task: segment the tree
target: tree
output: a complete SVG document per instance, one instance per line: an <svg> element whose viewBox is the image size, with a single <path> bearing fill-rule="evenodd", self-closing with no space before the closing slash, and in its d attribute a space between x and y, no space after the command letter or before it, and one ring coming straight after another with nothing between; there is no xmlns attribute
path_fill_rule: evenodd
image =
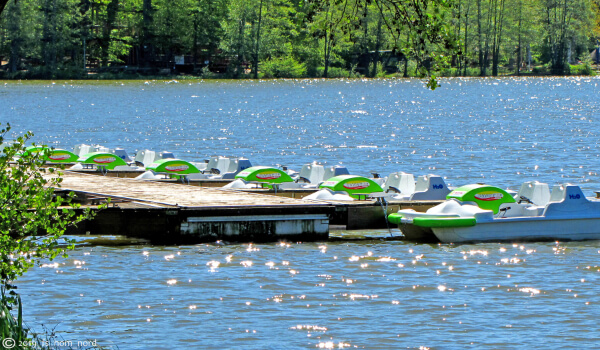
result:
<svg viewBox="0 0 600 350"><path fill-rule="evenodd" d="M165 67L172 68L175 55L182 55L190 50L192 46L193 33L190 32L190 28L193 28L193 17L188 15L191 5L185 0L178 0L174 1L168 0L155 0L155 6L156 10L154 18L155 29L154 30L157 50L164 56L163 60Z"/></svg>
<svg viewBox="0 0 600 350"><path fill-rule="evenodd" d="M343 8L342 12L345 24L346 30L355 23L351 20L365 12L365 7L374 4L383 16L385 25L392 36L395 43L400 43L402 33L408 35L409 46L403 54L416 60L418 73L422 77L429 77L427 85L434 90L437 86L435 72L449 65L449 58L459 50L458 41L448 22L452 1L447 0L320 0L308 0L313 3L319 4L329 11L332 3L339 4ZM326 16L326 21L333 24L342 23L337 16ZM385 16L385 13L391 13L393 16ZM402 49L398 46L397 51Z"/></svg>
<svg viewBox="0 0 600 350"><path fill-rule="evenodd" d="M69 226L91 217L89 209L78 215L74 210L77 206L71 203L74 193L64 197L55 195L55 189L60 187L61 180L60 173L51 168L45 169L44 166L50 151L47 147L37 151L26 150L25 144L33 135L31 131L11 142L5 142L11 126L7 126L0 130L0 144L3 148L0 154L0 315L0 333L3 339L11 338L18 342L26 340L27 331L23 326L21 300L11 283L42 259L53 259L60 255L66 256L66 249L74 247L60 245L58 240ZM14 319L10 312L15 306L18 307L18 319ZM15 347L21 349L21 344Z"/></svg>
<svg viewBox="0 0 600 350"><path fill-rule="evenodd" d="M59 188L62 180L59 172L52 168L43 168L49 152L48 148L41 152L27 152L24 145L34 135L29 132L10 143L4 143L11 128L9 124L0 131L0 142L4 148L0 156L0 283L3 288L12 289L11 283L42 259L52 259L66 252L67 247L60 245L58 241L68 227L90 217L90 210L85 210L81 215L67 208L77 209L77 205L71 202L72 194L65 197L55 195L54 189Z"/></svg>
<svg viewBox="0 0 600 350"><path fill-rule="evenodd" d="M221 24L227 15L227 0L196 0L194 5L190 9L193 16L193 32L192 45L193 63L195 69L199 58L202 57L204 62L208 61L210 63L215 55L221 39L224 35L224 31Z"/></svg>
<svg viewBox="0 0 600 350"><path fill-rule="evenodd" d="M520 75L522 67L530 63L526 54L529 50L528 47L533 43L541 41L541 24L538 20L538 16L532 16L531 14L540 13L540 3L526 0L513 0L511 5L512 11L508 12L509 18L507 22L507 34L509 42L509 55L515 54L515 74ZM514 47L514 51L510 52Z"/></svg>
<svg viewBox="0 0 600 350"><path fill-rule="evenodd" d="M9 62L9 71L12 73L16 73L19 68L23 49L24 35L24 24L22 20L22 2L15 2L12 6L12 11L9 12L10 15L7 19L7 29L11 40Z"/></svg>
<svg viewBox="0 0 600 350"><path fill-rule="evenodd" d="M225 37L221 44L222 48L232 59L228 68L229 72L233 77L238 78L244 73L247 63L251 58L252 48L254 40L251 28L257 14L256 11L258 8L257 0L252 0L248 1L234 1L230 2L227 20L224 25L225 33Z"/></svg>
<svg viewBox="0 0 600 350"><path fill-rule="evenodd" d="M542 9L546 43L546 48L549 53L552 73L557 74L569 73L564 70L568 65L571 58L569 54L575 46L581 43L581 39L591 33L594 25L594 12L591 0L544 0Z"/></svg>
<svg viewBox="0 0 600 350"><path fill-rule="evenodd" d="M140 57L139 61L140 65L145 66L154 60L155 55L154 44L155 39L154 28L154 14L155 10L152 4L152 0L142 0L142 18L140 32L139 45Z"/></svg>
<svg viewBox="0 0 600 350"><path fill-rule="evenodd" d="M42 16L41 47L41 57L44 65L42 71L44 78L56 77L58 73L58 69L66 65L73 65L66 58L73 58L73 52L81 50L81 42L79 37L73 38L73 28L77 27L79 9L78 8L78 0L41 0L39 9Z"/></svg>
<svg viewBox="0 0 600 350"><path fill-rule="evenodd" d="M302 72L301 65L295 60L294 53L294 48L297 43L298 31L297 14L296 9L292 6L288 0L260 0L258 10L257 18L252 24L254 34L253 71L253 77L258 78L259 62L264 66L265 63L276 70L268 73L273 73L279 70L280 73L284 73L288 68L299 68ZM283 75L276 74L273 76L284 77ZM298 77L295 72L291 77ZM263 73L267 72L261 69Z"/></svg>
<svg viewBox="0 0 600 350"><path fill-rule="evenodd" d="M355 23L355 16L352 15L350 8L357 8L347 0L342 2L335 0L312 0L311 9L314 13L310 29L314 37L318 38L324 67L323 76L326 79L329 75L329 70L335 55L335 50L343 39L344 34L350 31L349 23Z"/></svg>

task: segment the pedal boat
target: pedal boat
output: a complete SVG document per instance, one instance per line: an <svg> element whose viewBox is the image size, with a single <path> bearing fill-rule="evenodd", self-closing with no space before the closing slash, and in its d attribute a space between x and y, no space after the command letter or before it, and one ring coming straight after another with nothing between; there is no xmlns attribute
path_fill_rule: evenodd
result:
<svg viewBox="0 0 600 350"><path fill-rule="evenodd" d="M425 214L411 210L402 210L389 216L390 222L397 223L407 239L429 241L438 240L444 243L484 242L495 241L549 241L553 240L570 241L600 239L600 201L586 198L578 185L566 184L554 186L549 201L544 205L537 205L523 198L519 202L507 192L499 188L485 185L469 185L458 188L449 194L445 202L429 209Z"/></svg>

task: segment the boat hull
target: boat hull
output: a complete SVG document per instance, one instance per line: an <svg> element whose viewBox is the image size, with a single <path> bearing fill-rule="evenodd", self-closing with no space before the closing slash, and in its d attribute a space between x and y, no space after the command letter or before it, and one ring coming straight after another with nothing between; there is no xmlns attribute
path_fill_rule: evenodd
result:
<svg viewBox="0 0 600 350"><path fill-rule="evenodd" d="M425 243L438 243L439 239L436 237L431 228L417 226L411 223L399 223L398 226L403 235L405 240L418 242Z"/></svg>
<svg viewBox="0 0 600 350"><path fill-rule="evenodd" d="M488 222L482 222L470 227L436 227L432 228L433 233L441 242L446 243L487 242L492 241L496 242L505 241L550 241L557 240L566 241L595 240L600 239L600 218L592 218L552 219L536 217L530 218L521 217L517 218L501 218Z"/></svg>

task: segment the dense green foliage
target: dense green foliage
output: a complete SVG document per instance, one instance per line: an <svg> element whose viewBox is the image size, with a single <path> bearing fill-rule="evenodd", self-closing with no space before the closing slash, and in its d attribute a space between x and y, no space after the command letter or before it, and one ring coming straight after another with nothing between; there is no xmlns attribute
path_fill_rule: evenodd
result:
<svg viewBox="0 0 600 350"><path fill-rule="evenodd" d="M85 218L86 214L78 216L73 210L66 209L70 204L70 197L55 196L54 188L60 187L61 179L53 168L44 168L46 152L25 152L25 143L33 134L29 133L11 142L2 144L3 149L0 155L0 285L6 286L33 266L37 260L48 258L52 259L60 254L64 254L66 246L60 246L58 240L68 226ZM0 131L0 143L4 142L4 137L11 130L9 126Z"/></svg>
<svg viewBox="0 0 600 350"><path fill-rule="evenodd" d="M561 74L592 72L590 53L596 46L598 0L243 0L10 0L0 20L0 58L5 78L72 78L112 76L157 75L183 73L194 75L232 77L295 77L380 76L393 73L403 76L461 75L492 75L527 72ZM570 69L581 60L589 67ZM435 87L435 78L429 82Z"/></svg>
<svg viewBox="0 0 600 350"><path fill-rule="evenodd" d="M77 207L71 203L72 194L65 197L57 196L54 189L60 187L61 177L54 169L44 167L49 150L38 152L26 151L26 143L33 135L28 133L10 142L5 142L5 138L10 130L10 125L0 131L0 142L3 148L0 154L0 288L1 292L0 305L0 329L3 339L9 337L15 340L23 340L25 332L22 323L20 300L14 290L13 281L43 259L52 259L62 254L73 245L60 244L59 240L67 227L89 217L89 210L78 215L72 208ZM9 311L14 306L19 306L18 319L14 321Z"/></svg>

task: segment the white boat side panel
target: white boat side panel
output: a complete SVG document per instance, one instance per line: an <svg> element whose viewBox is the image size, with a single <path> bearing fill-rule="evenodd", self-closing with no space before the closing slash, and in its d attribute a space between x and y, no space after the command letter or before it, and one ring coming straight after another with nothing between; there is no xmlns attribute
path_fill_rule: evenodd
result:
<svg viewBox="0 0 600 350"><path fill-rule="evenodd" d="M446 243L480 242L485 241L528 241L551 240L577 240L600 239L600 218L576 219L546 219L542 217L537 217L525 218L522 217L518 218L511 218L497 219L492 222L484 223L477 223L477 225L470 227L433 228L433 232L440 241Z"/></svg>

